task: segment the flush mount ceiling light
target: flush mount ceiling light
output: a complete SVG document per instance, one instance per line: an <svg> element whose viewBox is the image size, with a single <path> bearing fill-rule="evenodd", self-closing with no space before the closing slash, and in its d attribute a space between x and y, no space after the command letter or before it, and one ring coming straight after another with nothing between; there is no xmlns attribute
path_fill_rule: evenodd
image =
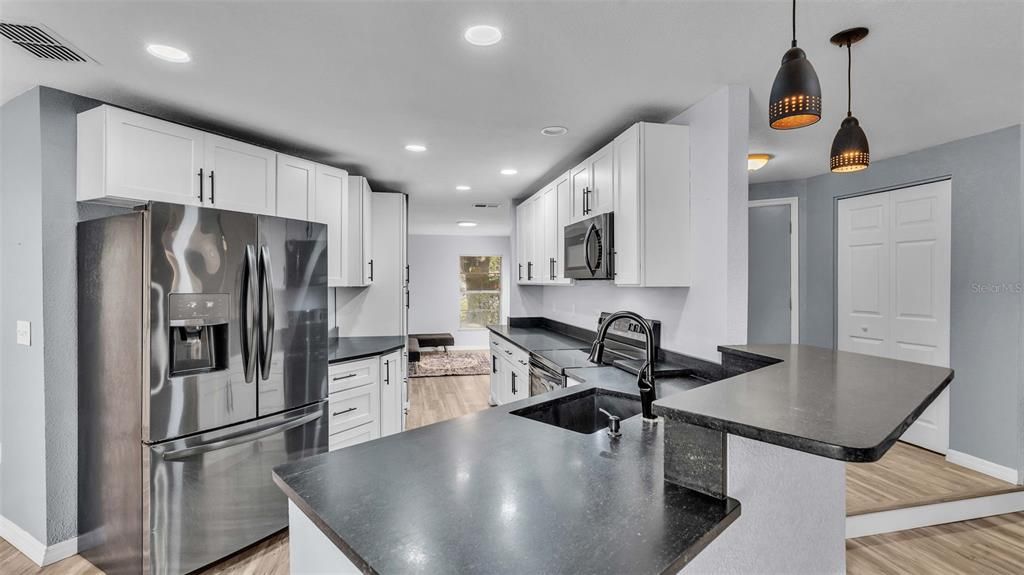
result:
<svg viewBox="0 0 1024 575"><path fill-rule="evenodd" d="M755 153L751 154L748 154L748 171L756 171L764 167L774 156L770 154L760 153Z"/></svg>
<svg viewBox="0 0 1024 575"><path fill-rule="evenodd" d="M470 191L471 187L467 185L458 185L454 188L458 191Z"/></svg>
<svg viewBox="0 0 1024 575"><path fill-rule="evenodd" d="M847 116L842 122L832 144L830 156L830 168L832 172L839 173L853 172L863 170L869 166L870 158L868 140L856 117L852 116L852 44L856 43L866 37L869 32L867 28L859 27L842 31L834 35L830 40L834 45L847 48L848 54L848 111Z"/></svg>
<svg viewBox="0 0 1024 575"><path fill-rule="evenodd" d="M820 120L821 112L821 90L819 81L815 71L803 50L797 47L796 32L796 0L792 1L792 26L793 34L791 47L784 55L771 90L769 109L770 126L775 129L784 130L799 128L814 124Z"/></svg>
<svg viewBox="0 0 1024 575"><path fill-rule="evenodd" d="M149 54L163 60L174 63L187 63L191 61L190 55L185 51L175 47L161 44L150 44L145 48Z"/></svg>
<svg viewBox="0 0 1024 575"><path fill-rule="evenodd" d="M515 175L519 172L515 169L511 168L505 168L500 171L501 175L510 176Z"/></svg>
<svg viewBox="0 0 1024 575"><path fill-rule="evenodd" d="M409 144L405 146L405 150L412 152L425 152L427 149L425 145L417 144Z"/></svg>
<svg viewBox="0 0 1024 575"><path fill-rule="evenodd" d="M560 126L549 126L545 127L541 130L541 134L545 136L552 136L550 137L561 136L567 134L568 130L566 127Z"/></svg>
<svg viewBox="0 0 1024 575"><path fill-rule="evenodd" d="M497 27L489 25L476 25L465 29L464 37L467 42L476 46L490 46L496 44L502 40L502 32Z"/></svg>
<svg viewBox="0 0 1024 575"><path fill-rule="evenodd" d="M457 224L460 227L465 227L469 228L478 226L477 222L473 221L458 221Z"/></svg>

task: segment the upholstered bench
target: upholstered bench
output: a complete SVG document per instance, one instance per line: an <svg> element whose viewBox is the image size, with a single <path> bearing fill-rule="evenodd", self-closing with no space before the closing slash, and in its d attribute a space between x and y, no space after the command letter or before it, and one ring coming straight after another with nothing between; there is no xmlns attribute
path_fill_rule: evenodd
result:
<svg viewBox="0 0 1024 575"><path fill-rule="evenodd" d="M447 346L453 346L455 342L452 334L448 333L434 333L432 334L414 334L410 335L408 345L409 361L414 362L419 360L419 355L421 348L436 348L441 347L447 352Z"/></svg>

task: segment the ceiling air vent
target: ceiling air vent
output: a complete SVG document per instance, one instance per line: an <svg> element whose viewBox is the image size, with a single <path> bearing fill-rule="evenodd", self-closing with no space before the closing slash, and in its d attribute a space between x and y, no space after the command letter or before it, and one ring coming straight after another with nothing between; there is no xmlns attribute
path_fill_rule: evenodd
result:
<svg viewBox="0 0 1024 575"><path fill-rule="evenodd" d="M477 203L473 205L476 208L496 208L500 207L501 203Z"/></svg>
<svg viewBox="0 0 1024 575"><path fill-rule="evenodd" d="M57 35L39 26L0 22L0 34L40 59L70 62L87 62L89 59L61 41Z"/></svg>

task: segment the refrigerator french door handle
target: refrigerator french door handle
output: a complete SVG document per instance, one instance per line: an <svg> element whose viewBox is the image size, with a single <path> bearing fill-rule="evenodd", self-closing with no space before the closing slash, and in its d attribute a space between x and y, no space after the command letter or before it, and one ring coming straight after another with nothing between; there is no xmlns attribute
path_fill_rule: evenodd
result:
<svg viewBox="0 0 1024 575"><path fill-rule="evenodd" d="M167 452L160 455L164 461L172 461L184 459L194 456L254 441L303 426L318 419L322 416L322 412L319 411L266 428L258 429L252 432L226 438L221 440Z"/></svg>
<svg viewBox="0 0 1024 575"><path fill-rule="evenodd" d="M252 383L255 377L257 336L255 315L258 307L257 292L258 288L256 283L257 265L255 250L252 245L247 245L243 273L241 289L241 309L240 318L242 337L242 352L244 379L246 383Z"/></svg>
<svg viewBox="0 0 1024 575"><path fill-rule="evenodd" d="M270 376L270 369L274 343L275 325L275 309L272 274L271 270L269 249L265 245L260 247L259 266L259 275L261 280L259 309L260 313L260 372L263 380L268 380Z"/></svg>

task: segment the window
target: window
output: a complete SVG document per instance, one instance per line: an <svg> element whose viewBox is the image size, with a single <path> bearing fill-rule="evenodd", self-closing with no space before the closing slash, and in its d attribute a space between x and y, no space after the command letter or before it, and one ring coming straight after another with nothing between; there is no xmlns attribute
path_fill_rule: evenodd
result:
<svg viewBox="0 0 1024 575"><path fill-rule="evenodd" d="M484 328L488 325L499 324L501 315L501 256L460 256L460 327L468 329Z"/></svg>

